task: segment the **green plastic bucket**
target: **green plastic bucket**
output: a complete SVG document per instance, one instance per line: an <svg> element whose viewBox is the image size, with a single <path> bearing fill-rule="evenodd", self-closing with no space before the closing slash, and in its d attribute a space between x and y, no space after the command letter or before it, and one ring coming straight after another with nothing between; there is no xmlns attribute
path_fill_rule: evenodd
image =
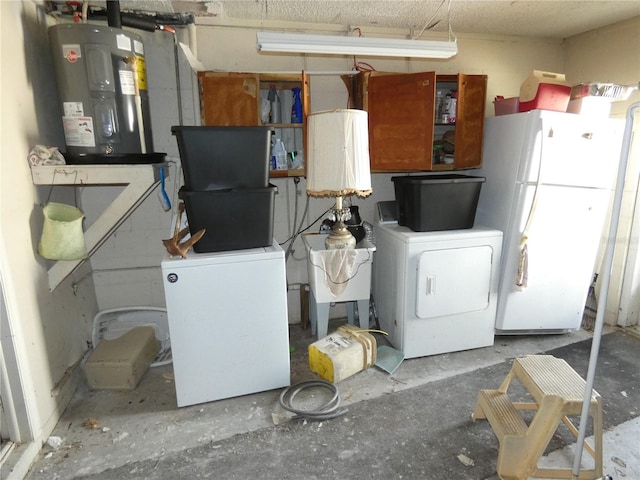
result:
<svg viewBox="0 0 640 480"><path fill-rule="evenodd" d="M77 207L64 204L51 202L46 204L43 209L44 219L43 229L38 248L38 252L42 257L53 260L78 260L83 258L87 255L84 239L82 224L84 213Z"/></svg>

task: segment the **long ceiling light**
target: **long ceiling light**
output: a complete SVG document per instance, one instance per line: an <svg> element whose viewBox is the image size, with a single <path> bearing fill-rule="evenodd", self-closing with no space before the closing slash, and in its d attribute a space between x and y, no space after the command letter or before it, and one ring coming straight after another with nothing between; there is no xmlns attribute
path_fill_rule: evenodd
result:
<svg viewBox="0 0 640 480"><path fill-rule="evenodd" d="M318 54L341 55L354 55L400 57L429 58L440 59L449 58L457 54L457 41L435 41L347 36L313 35L276 32L257 32L257 50L263 52L312 53Z"/></svg>

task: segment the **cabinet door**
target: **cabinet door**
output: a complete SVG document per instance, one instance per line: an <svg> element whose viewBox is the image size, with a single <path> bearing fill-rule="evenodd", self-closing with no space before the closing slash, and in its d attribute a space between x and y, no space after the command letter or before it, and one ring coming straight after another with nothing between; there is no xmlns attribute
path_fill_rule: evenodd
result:
<svg viewBox="0 0 640 480"><path fill-rule="evenodd" d="M483 130L485 111L487 76L483 75L472 75L458 74L458 94L457 115L455 127L455 155L454 165L456 169L475 168L482 167L482 152Z"/></svg>
<svg viewBox="0 0 640 480"><path fill-rule="evenodd" d="M259 80L257 74L235 73L198 72L201 104L201 121L203 126L254 126L258 125L259 116L258 112L259 100Z"/></svg>
<svg viewBox="0 0 640 480"><path fill-rule="evenodd" d="M398 171L432 170L432 155L435 89L435 72L427 72L412 74L390 74L373 72L368 74L362 105L369 115L369 139L371 170L375 172Z"/></svg>

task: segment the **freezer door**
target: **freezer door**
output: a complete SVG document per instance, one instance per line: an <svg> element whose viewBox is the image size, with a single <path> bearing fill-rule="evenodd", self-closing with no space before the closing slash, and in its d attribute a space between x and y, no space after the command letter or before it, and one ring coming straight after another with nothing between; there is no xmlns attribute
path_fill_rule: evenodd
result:
<svg viewBox="0 0 640 480"><path fill-rule="evenodd" d="M524 230L527 219L524 215L509 241L505 241L499 295L496 329L506 331L557 331L579 328L610 195L609 190L599 189L540 185L534 213L527 235L527 285L519 288L516 284L520 254L520 233ZM527 205L531 203L535 190L535 186L529 186L524 193Z"/></svg>
<svg viewBox="0 0 640 480"><path fill-rule="evenodd" d="M525 147L524 163L531 163L521 171L521 177L525 182L558 185L585 186L600 188L612 188L616 174L621 145L622 123L615 120L593 118L586 116L555 112L537 111L530 119L529 145Z"/></svg>
<svg viewBox="0 0 640 480"><path fill-rule="evenodd" d="M491 270L493 249L487 245L468 247L426 251L421 253L419 258L417 272L416 317L421 318L430 318L482 310L488 307L491 284Z"/></svg>

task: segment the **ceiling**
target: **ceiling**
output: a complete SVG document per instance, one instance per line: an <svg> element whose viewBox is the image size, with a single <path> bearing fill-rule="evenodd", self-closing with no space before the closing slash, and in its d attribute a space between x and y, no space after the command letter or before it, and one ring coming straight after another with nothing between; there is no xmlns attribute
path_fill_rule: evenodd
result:
<svg viewBox="0 0 640 480"><path fill-rule="evenodd" d="M409 29L413 35L420 33L423 29L438 32L447 32L447 9L450 4L451 27L454 33L470 33L565 38L640 15L640 0L580 0L368 0L151 0L123 0L120 4L122 10L132 9L140 11L170 13L192 13L197 16L216 17L223 20L280 21L342 25L349 27L366 27L370 26ZM104 1L91 1L91 5L105 5Z"/></svg>

